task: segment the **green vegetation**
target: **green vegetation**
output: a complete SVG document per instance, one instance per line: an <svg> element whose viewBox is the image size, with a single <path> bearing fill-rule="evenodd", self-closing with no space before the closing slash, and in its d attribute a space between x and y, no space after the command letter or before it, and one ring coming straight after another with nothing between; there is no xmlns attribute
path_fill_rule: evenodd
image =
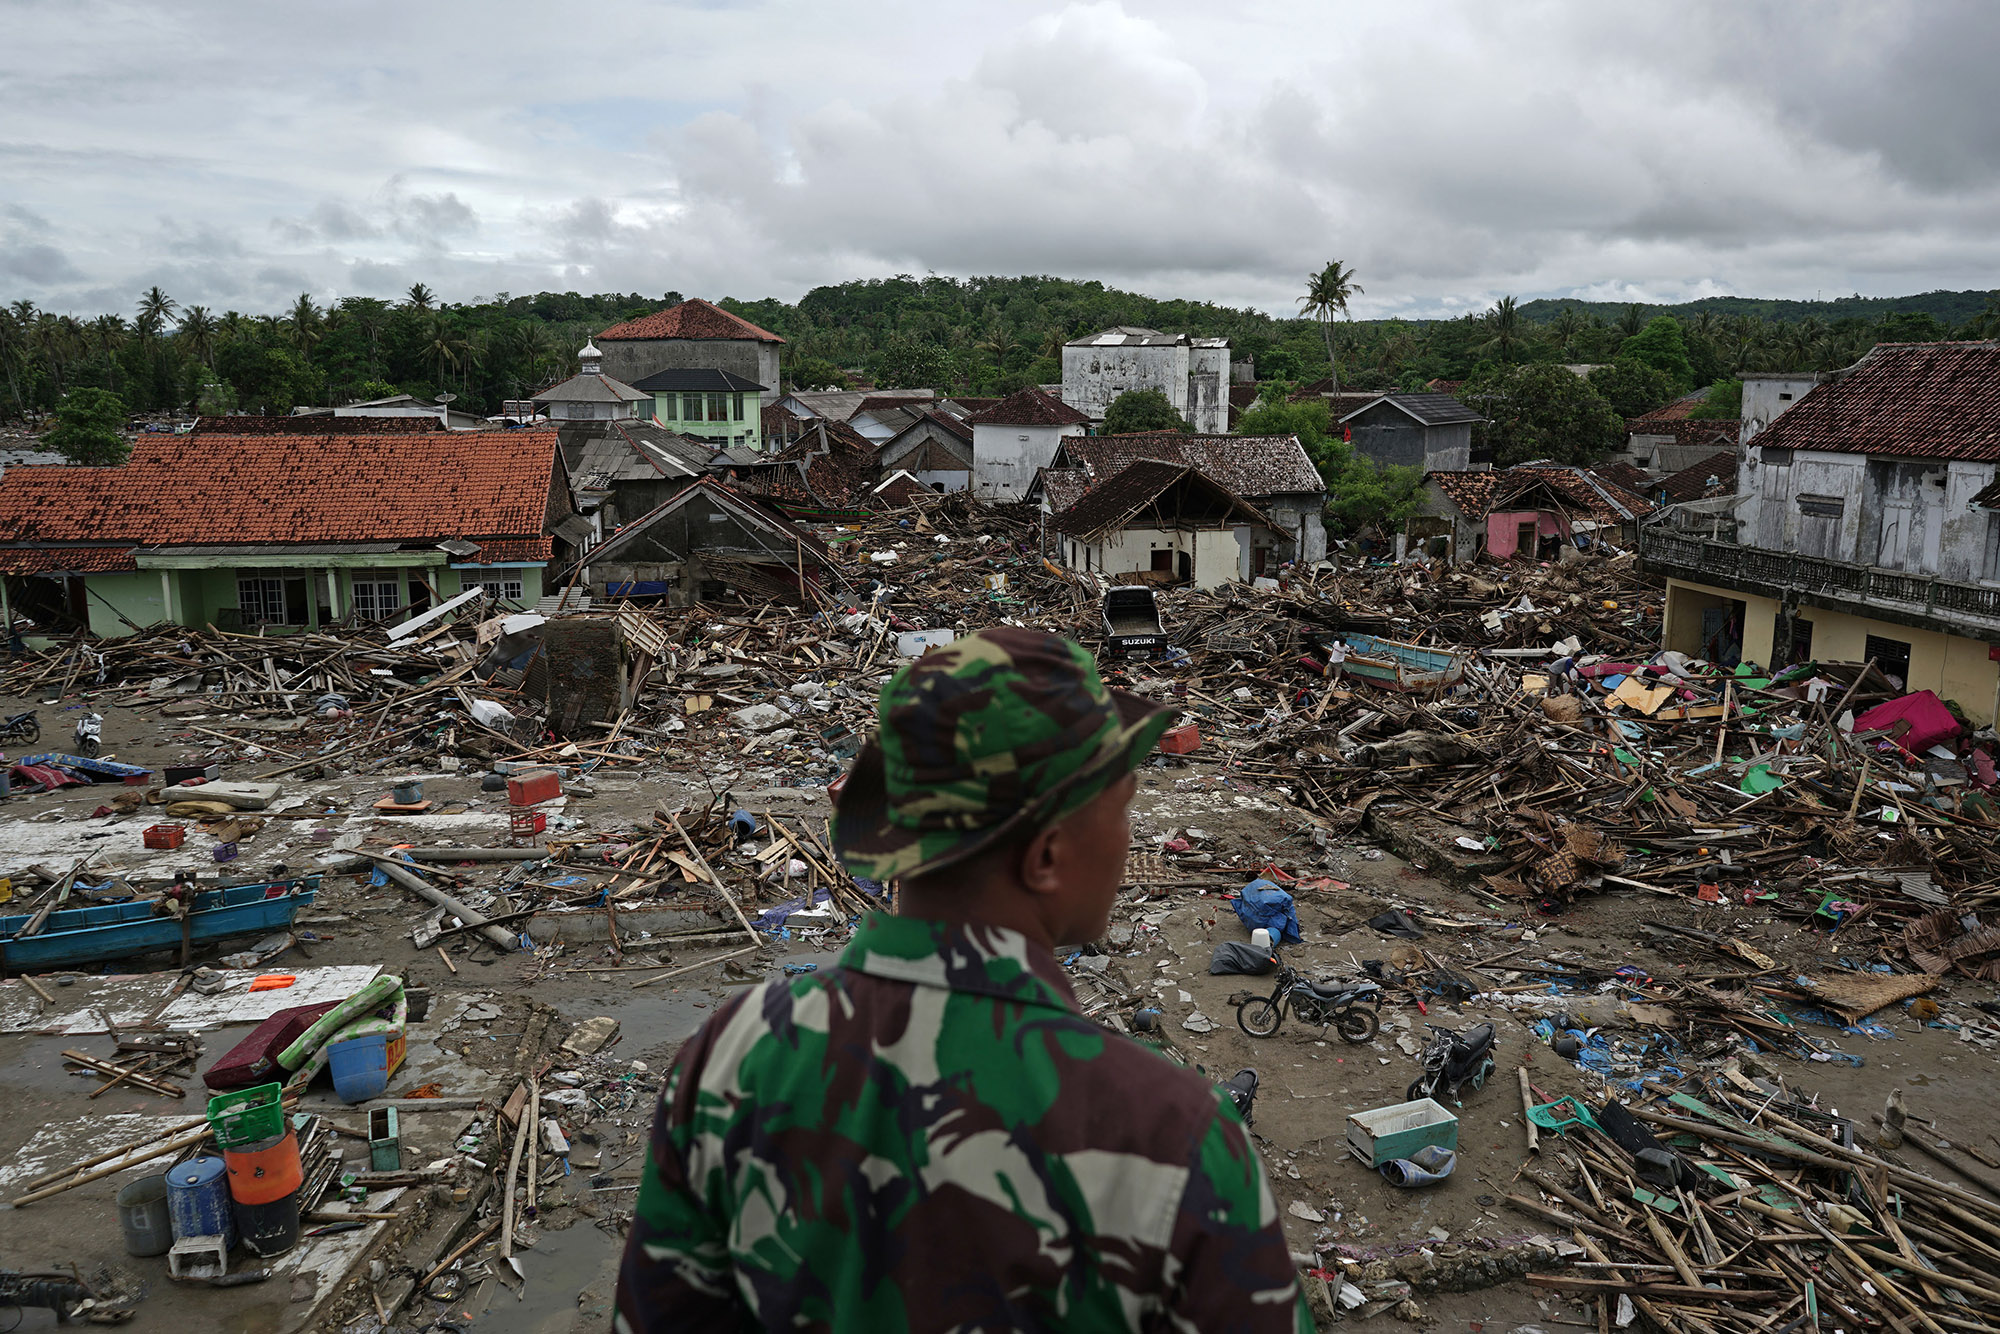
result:
<svg viewBox="0 0 2000 1334"><path fill-rule="evenodd" d="M86 387L70 390L60 405L57 425L42 440L47 449L62 455L73 464L92 466L114 466L124 463L130 451L120 432L126 423L126 407L117 396L106 390Z"/></svg>
<svg viewBox="0 0 2000 1334"><path fill-rule="evenodd" d="M1263 401L1242 414L1236 433L1243 435L1296 435L1322 476L1329 493L1327 515L1336 533L1355 533L1372 524L1398 525L1416 511L1422 499L1422 468L1380 465L1355 450L1338 432L1325 401Z"/></svg>
<svg viewBox="0 0 2000 1334"><path fill-rule="evenodd" d="M720 300L717 304L785 338L783 373L788 387L870 383L936 387L967 395L995 395L1060 379L1062 346L1071 338L1122 323L1229 340L1235 358L1255 358L1260 379L1307 383L1338 371L1344 389L1422 388L1432 380L1461 381L1516 367L1564 363L1620 366L1595 384L1619 414L1659 396L1632 365L1659 371L1683 391L1757 370L1827 370L1849 365L1877 342L2000 335L2000 293L1972 292L1808 303L1712 298L1675 307L1503 299L1484 315L1432 321L1347 319L1347 300L1360 291L1353 272L1336 260L1309 278L1300 318L1198 302L1156 299L1087 282L1045 276L958 278L900 276L817 288L797 302ZM592 333L680 300L680 295L544 293L448 304L419 282L397 301L352 296L324 304L304 294L278 316L187 307L156 287L124 314L58 315L21 300L0 309L0 418L53 412L73 388L112 390L136 413L184 409L229 389L242 409L276 412L397 392L428 396L449 389L463 411L486 414L574 372L574 354ZM1679 333L1678 358L1667 325Z"/></svg>
<svg viewBox="0 0 2000 1334"><path fill-rule="evenodd" d="M1624 431L1624 420L1588 381L1555 363L1490 368L1466 383L1459 397L1489 420L1474 428L1474 448L1484 445L1491 449L1493 466L1501 468L1537 459L1576 464L1593 463L1618 443Z"/></svg>
<svg viewBox="0 0 2000 1334"><path fill-rule="evenodd" d="M1192 425L1176 413L1164 392L1155 389L1129 391L1119 396L1107 409L1101 432L1108 435L1160 431L1189 432Z"/></svg>

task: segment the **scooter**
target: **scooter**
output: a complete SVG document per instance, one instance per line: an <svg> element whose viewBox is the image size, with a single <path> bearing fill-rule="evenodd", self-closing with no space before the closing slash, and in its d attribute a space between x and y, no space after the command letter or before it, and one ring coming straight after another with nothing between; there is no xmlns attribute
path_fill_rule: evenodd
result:
<svg viewBox="0 0 2000 1334"><path fill-rule="evenodd" d="M78 718L75 727L73 747L76 753L87 758L96 758L101 750L102 715L90 713Z"/></svg>
<svg viewBox="0 0 2000 1334"><path fill-rule="evenodd" d="M1492 1023L1485 1023L1461 1033L1435 1025L1425 1025L1434 1034L1419 1058L1424 1073L1408 1086L1405 1100L1446 1097L1457 1100L1467 1084L1475 1091L1481 1088L1496 1068L1493 1054L1496 1044L1496 1032Z"/></svg>
<svg viewBox="0 0 2000 1334"><path fill-rule="evenodd" d="M1254 1069L1244 1068L1221 1085L1247 1126L1251 1122L1253 1105L1259 1082L1259 1077Z"/></svg>
<svg viewBox="0 0 2000 1334"><path fill-rule="evenodd" d="M39 740L41 730L35 711L27 711L0 720L0 743L18 742L32 744Z"/></svg>
<svg viewBox="0 0 2000 1334"><path fill-rule="evenodd" d="M1279 1029L1288 1005L1300 1021L1325 1027L1334 1025L1342 1039L1354 1045L1370 1042L1380 1030L1379 1007L1383 990L1377 982L1362 980L1337 983L1312 982L1288 964L1282 966L1269 997L1251 996L1236 1007L1239 1026L1252 1037L1269 1037Z"/></svg>

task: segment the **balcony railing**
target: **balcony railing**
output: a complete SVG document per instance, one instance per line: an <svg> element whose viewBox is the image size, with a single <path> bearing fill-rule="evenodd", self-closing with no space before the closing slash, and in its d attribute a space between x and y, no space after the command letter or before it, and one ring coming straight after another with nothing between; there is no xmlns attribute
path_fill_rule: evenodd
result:
<svg viewBox="0 0 2000 1334"><path fill-rule="evenodd" d="M1781 597L1788 589L1810 597L1863 605L1874 609L1937 619L1939 632L1984 635L2000 630L2000 588L1688 536L1655 527L1640 530L1640 555L1645 567L1655 572Z"/></svg>

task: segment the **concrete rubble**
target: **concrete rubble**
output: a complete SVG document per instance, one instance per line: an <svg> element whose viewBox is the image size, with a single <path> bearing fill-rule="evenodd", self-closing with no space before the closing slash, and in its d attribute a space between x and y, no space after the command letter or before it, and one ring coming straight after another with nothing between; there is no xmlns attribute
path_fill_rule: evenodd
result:
<svg viewBox="0 0 2000 1334"><path fill-rule="evenodd" d="M1984 1134L2000 1026L1994 741L1867 663L1809 663L1779 674L1659 652L1660 596L1616 553L1542 565L1363 564L1276 572L1263 587L1158 591L1170 651L1101 665L1114 684L1181 705L1175 742L1142 767L1128 888L1107 938L1064 954L1085 1013L1220 1081L1246 1065L1262 1076L1251 1122L1318 1317L1776 1332L1813 1312L1824 1327L2000 1331L2000 1144ZM249 1310L276 1329L423 1327L450 1311L500 1312L522 1285L563 1284L601 1321L660 1077L680 1040L744 984L831 964L859 914L887 904L891 888L849 878L831 854L829 791L872 730L875 693L907 654L1004 620L1100 643L1099 587L1042 559L1031 515L949 500L819 531L840 561L797 607L734 599L687 609L622 607L281 637L164 627L12 659L0 681L11 711L38 709L46 741L16 753L0 858L9 915L169 897L170 882L314 883L316 898L273 932L167 953L44 970L0 983L1 1086L27 1119L0 1133L0 1196L17 1200L119 1146L200 1132L200 1074L264 1015L232 979L342 969L342 989L388 973L429 1000L389 1089L350 1108L320 1085L294 1099L323 1194L304 1204L310 1232L260 1286L184 1289L120 1246L115 1193L172 1158L135 1164L0 1215L0 1245L34 1270L73 1260L113 1291L204 1320ZM1433 1096L1459 1161L1448 1179L1404 1191L1351 1149L1351 1116L1403 1103L1434 1033L1495 1025L1491 1076ZM1288 996L1275 1032L1246 1022L1277 978L1207 972L1216 944L1248 941L1256 880L1288 901L1297 934L1277 954L1308 979L1376 981L1380 1028L1359 1041ZM369 1111L391 1105L402 1119L404 1171L367 1170ZM105 718L95 769L57 743L80 712ZM178 1012L203 964L223 990Z"/></svg>

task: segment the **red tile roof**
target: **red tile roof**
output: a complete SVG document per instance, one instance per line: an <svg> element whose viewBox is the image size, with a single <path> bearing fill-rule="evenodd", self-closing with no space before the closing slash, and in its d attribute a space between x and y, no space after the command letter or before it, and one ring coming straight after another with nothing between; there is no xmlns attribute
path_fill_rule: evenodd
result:
<svg viewBox="0 0 2000 1334"><path fill-rule="evenodd" d="M329 415L301 416L206 416L197 418L192 435L430 434L446 430L443 421L435 415L420 416L340 417Z"/></svg>
<svg viewBox="0 0 2000 1334"><path fill-rule="evenodd" d="M1716 453L1643 489L1648 494L1664 491L1671 501L1684 501L1715 495L1734 495L1737 475L1737 456L1732 449ZM1709 477L1717 478L1717 485L1711 486Z"/></svg>
<svg viewBox="0 0 2000 1334"><path fill-rule="evenodd" d="M126 466L111 468L13 468L0 478L0 570L48 560L45 551L75 542L144 546L441 541L460 537L485 544L514 538L546 553L545 526L552 471L559 465L555 430L427 433L419 442L399 433L234 436L204 444L198 438L142 437Z"/></svg>
<svg viewBox="0 0 2000 1334"><path fill-rule="evenodd" d="M111 547L64 547L8 551L0 549L0 570L17 575L66 573L82 574L127 571L138 569L131 548L124 546Z"/></svg>
<svg viewBox="0 0 2000 1334"><path fill-rule="evenodd" d="M1127 524L1136 512L1177 484L1186 483L1189 492L1204 496L1217 523L1226 526L1242 523L1268 524L1268 520L1255 508L1220 483L1188 464L1142 459L1092 487L1090 491L1055 517L1053 526L1060 531L1087 539Z"/></svg>
<svg viewBox="0 0 2000 1334"><path fill-rule="evenodd" d="M1542 483L1572 507L1598 521L1612 523L1625 522L1652 512L1658 508L1652 501L1591 470L1563 464L1537 462L1524 464L1505 471L1496 489L1496 496L1513 497L1537 483Z"/></svg>
<svg viewBox="0 0 2000 1334"><path fill-rule="evenodd" d="M1498 481L1504 474L1490 469L1475 470L1435 470L1426 474L1425 480L1435 482L1446 497L1463 514L1470 517L1482 517L1486 514Z"/></svg>
<svg viewBox="0 0 2000 1334"><path fill-rule="evenodd" d="M1083 425L1088 423L1088 417L1040 388L1030 386L1007 396L991 407L972 414L965 419L969 425L992 424L1044 426Z"/></svg>
<svg viewBox="0 0 2000 1334"><path fill-rule="evenodd" d="M690 299L679 304L611 327L595 335L596 340L650 340L655 339L750 340L780 344L786 340L704 300Z"/></svg>
<svg viewBox="0 0 2000 1334"><path fill-rule="evenodd" d="M1296 436L1225 436L1164 432L1070 438L1062 442L1060 452L1067 465L1080 468L1097 481L1109 478L1142 459L1162 460L1192 466L1242 497L1323 493L1326 485Z"/></svg>
<svg viewBox="0 0 2000 1334"><path fill-rule="evenodd" d="M1878 345L1851 368L1812 389L1754 438L1761 449L1784 448L1850 453L1891 453L1920 458L1953 458L1979 461L2000 460L2000 344L1989 341Z"/></svg>
<svg viewBox="0 0 2000 1334"><path fill-rule="evenodd" d="M1687 419L1692 411L1707 399L1709 390L1705 388L1682 396L1659 408L1627 420L1628 432L1647 434L1659 433L1652 428Z"/></svg>
<svg viewBox="0 0 2000 1334"><path fill-rule="evenodd" d="M1620 462L1601 466L1594 470L1601 476L1607 477L1629 490L1644 495L1652 487L1652 479L1646 471L1632 464Z"/></svg>

